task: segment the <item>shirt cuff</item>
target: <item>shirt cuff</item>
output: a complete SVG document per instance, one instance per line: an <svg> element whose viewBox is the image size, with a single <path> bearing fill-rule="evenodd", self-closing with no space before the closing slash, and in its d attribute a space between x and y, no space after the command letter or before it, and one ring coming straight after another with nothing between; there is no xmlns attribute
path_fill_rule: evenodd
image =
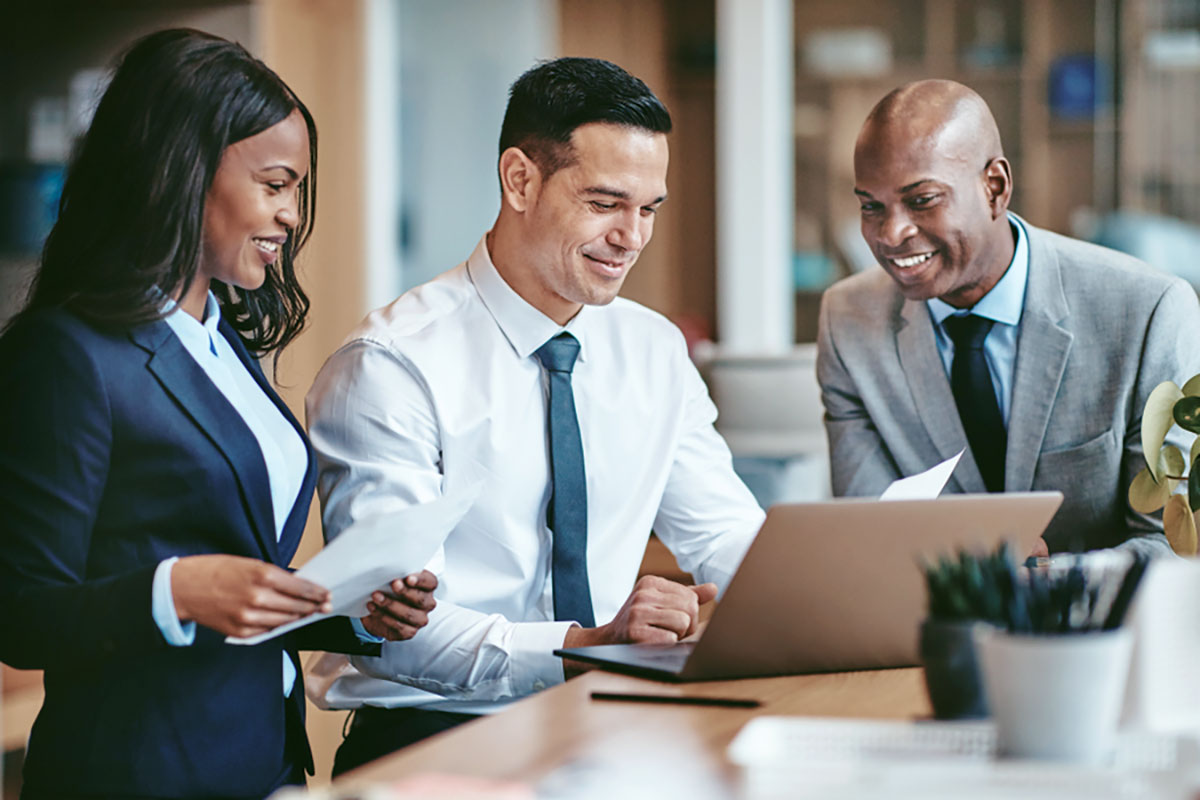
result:
<svg viewBox="0 0 1200 800"><path fill-rule="evenodd" d="M152 617L167 643L172 646L190 646L195 641L196 623L192 621L181 623L176 612L171 585L171 573L174 563L178 561L178 557L171 557L161 562L155 571L152 587Z"/></svg>
<svg viewBox="0 0 1200 800"><path fill-rule="evenodd" d="M376 636L368 632L363 625L360 618L356 617L350 617L349 619L355 634L360 641L364 643L382 643L386 641L384 638Z"/></svg>
<svg viewBox="0 0 1200 800"><path fill-rule="evenodd" d="M533 693L561 683L565 680L562 659L552 654L554 649L562 648L567 631L575 624L569 621L523 622L514 624L510 644L511 674L512 686L515 696L519 697Z"/></svg>

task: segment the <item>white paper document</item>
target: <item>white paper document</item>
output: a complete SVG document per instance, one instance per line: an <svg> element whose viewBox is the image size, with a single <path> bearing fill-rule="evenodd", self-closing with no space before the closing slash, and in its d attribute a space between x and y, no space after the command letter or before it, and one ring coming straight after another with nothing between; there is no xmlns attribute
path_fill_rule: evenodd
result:
<svg viewBox="0 0 1200 800"><path fill-rule="evenodd" d="M882 500L902 500L933 499L939 496L965 450L960 450L956 455L921 473L892 482L878 499Z"/></svg>
<svg viewBox="0 0 1200 800"><path fill-rule="evenodd" d="M313 614L259 635L244 638L226 637L226 643L254 645L329 616L363 617L367 615L366 603L374 591L386 590L391 581L420 571L429 563L450 533L467 513L480 491L481 484L474 483L458 491L446 493L437 500L362 520L347 528L294 574L328 589L332 595L332 612L328 614Z"/></svg>

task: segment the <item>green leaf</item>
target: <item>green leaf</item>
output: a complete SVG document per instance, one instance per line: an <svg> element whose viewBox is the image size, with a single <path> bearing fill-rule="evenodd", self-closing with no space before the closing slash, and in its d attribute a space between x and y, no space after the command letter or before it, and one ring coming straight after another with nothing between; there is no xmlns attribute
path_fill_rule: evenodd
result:
<svg viewBox="0 0 1200 800"><path fill-rule="evenodd" d="M1173 419L1181 427L1193 433L1200 433L1200 396L1187 396L1177 401L1173 407Z"/></svg>
<svg viewBox="0 0 1200 800"><path fill-rule="evenodd" d="M1186 396L1200 396L1200 374L1197 374L1188 380L1183 386L1181 391Z"/></svg>
<svg viewBox="0 0 1200 800"><path fill-rule="evenodd" d="M1169 475L1180 476L1184 475L1187 469L1187 464L1182 453L1179 448L1173 445L1166 445L1161 449L1159 467L1162 475ZM1167 479L1168 491L1174 492L1179 485L1179 480Z"/></svg>
<svg viewBox="0 0 1200 800"><path fill-rule="evenodd" d="M1148 469L1142 469L1131 483L1128 495L1130 507L1141 513L1152 513L1163 507L1170 495L1170 489L1166 482L1159 484Z"/></svg>
<svg viewBox="0 0 1200 800"><path fill-rule="evenodd" d="M1198 437L1194 440L1190 450L1188 460L1188 464L1194 464L1198 456L1200 456L1200 437Z"/></svg>
<svg viewBox="0 0 1200 800"><path fill-rule="evenodd" d="M1172 548L1179 556L1194 556L1197 551L1197 533L1195 516L1182 495L1173 495L1168 501L1163 513L1164 532Z"/></svg>
<svg viewBox="0 0 1200 800"><path fill-rule="evenodd" d="M1172 412L1175 404L1183 395L1178 386L1172 381L1164 381L1154 388L1148 398L1143 412L1141 433L1143 450L1147 465L1154 475L1155 481L1161 481L1161 474L1159 470L1158 455L1162 447L1164 440L1174 421Z"/></svg>
<svg viewBox="0 0 1200 800"><path fill-rule="evenodd" d="M1193 470L1188 479L1188 501L1191 511L1195 511L1200 508L1200 470Z"/></svg>

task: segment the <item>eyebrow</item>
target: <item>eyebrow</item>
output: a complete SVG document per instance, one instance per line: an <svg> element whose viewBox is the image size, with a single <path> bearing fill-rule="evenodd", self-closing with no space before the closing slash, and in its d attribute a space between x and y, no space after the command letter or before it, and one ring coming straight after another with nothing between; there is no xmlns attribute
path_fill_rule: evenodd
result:
<svg viewBox="0 0 1200 800"><path fill-rule="evenodd" d="M927 177L926 179L922 179L902 187L900 191L902 193L906 193L915 189L927 183L932 183L937 182L933 179Z"/></svg>
<svg viewBox="0 0 1200 800"><path fill-rule="evenodd" d="M284 164L275 164L262 168L261 172L267 172L278 169L282 169L286 171L292 180L295 180L299 178L299 174L292 168Z"/></svg>
<svg viewBox="0 0 1200 800"><path fill-rule="evenodd" d="M931 178L925 178L909 184L900 188L899 193L902 194L909 192L927 183L935 183L936 181ZM870 198L873 195L866 191L855 187L854 192L857 195Z"/></svg>
<svg viewBox="0 0 1200 800"><path fill-rule="evenodd" d="M632 198L629 193L623 190L600 186L588 187L583 190L583 194L598 194L628 201ZM665 194L645 204L647 206L661 204L667 199L667 195Z"/></svg>

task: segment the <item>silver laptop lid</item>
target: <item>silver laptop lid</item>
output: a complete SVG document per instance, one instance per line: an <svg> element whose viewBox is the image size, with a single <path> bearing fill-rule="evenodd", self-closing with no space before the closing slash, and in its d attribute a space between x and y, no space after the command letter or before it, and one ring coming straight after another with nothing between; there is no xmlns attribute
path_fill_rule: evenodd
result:
<svg viewBox="0 0 1200 800"><path fill-rule="evenodd" d="M1058 491L978 495L948 495L932 500L881 501L869 498L773 506L681 675L693 679L805 673L904 666L917 664L917 627L927 610L921 561L962 549L986 553L1007 539L1018 559L1030 552L1063 500Z"/></svg>

